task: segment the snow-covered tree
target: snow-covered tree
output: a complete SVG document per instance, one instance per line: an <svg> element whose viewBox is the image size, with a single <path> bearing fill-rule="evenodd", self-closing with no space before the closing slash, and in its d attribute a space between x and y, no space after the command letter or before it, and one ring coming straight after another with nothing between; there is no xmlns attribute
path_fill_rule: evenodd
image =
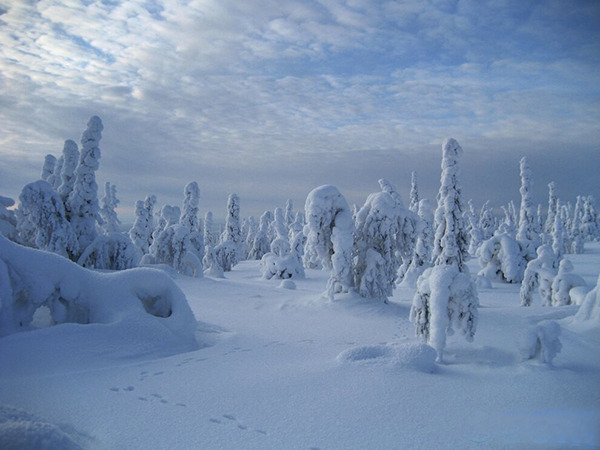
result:
<svg viewBox="0 0 600 450"><path fill-rule="evenodd" d="M102 224L102 220L99 214L99 206L95 176L95 172L98 168L101 155L99 144L103 127L101 119L94 115L88 122L87 127L81 138L81 151L78 165L75 171L75 183L67 201L68 218L78 239L79 251L83 252L88 245L97 237L96 223Z"/></svg>
<svg viewBox="0 0 600 450"><path fill-rule="evenodd" d="M385 192L380 192L369 195L364 206L356 213L355 222L354 273L354 284L363 297L378 299L385 301L391 296L394 288L398 270L402 261L399 257L400 241L401 237L399 226L402 222L400 217L403 212L389 193Z"/></svg>
<svg viewBox="0 0 600 450"><path fill-rule="evenodd" d="M51 154L47 154L45 157L43 166L42 167L41 174L40 178L45 181L48 181L48 178L54 174L54 170L57 160L55 156Z"/></svg>
<svg viewBox="0 0 600 450"><path fill-rule="evenodd" d="M554 321L544 321L537 325L528 334L522 352L525 359L536 359L551 366L554 358L562 349L562 345L559 338L561 331L560 325Z"/></svg>
<svg viewBox="0 0 600 450"><path fill-rule="evenodd" d="M266 212L261 215L259 226L259 228L255 236L251 248L248 253L248 258L254 260L261 260L264 255L270 251L270 242L268 237L269 219L269 212Z"/></svg>
<svg viewBox="0 0 600 450"><path fill-rule="evenodd" d="M400 284L405 287L416 287L418 278L425 270L431 266L431 257L434 237L433 226L434 217L429 199L424 199L419 202L418 216L421 219L417 241L415 246L414 255L408 267Z"/></svg>
<svg viewBox="0 0 600 450"><path fill-rule="evenodd" d="M60 183L57 189L57 191L65 204L68 219L70 216L69 204L68 199L74 187L76 179L75 171L77 167L80 155L77 145L73 140L66 140L64 143L62 158L63 156L63 163L60 175Z"/></svg>
<svg viewBox="0 0 600 450"><path fill-rule="evenodd" d="M180 223L183 226L189 229L190 233L188 238L192 247L185 250L195 254L199 261L202 261L204 254L204 249L205 245L199 217L199 202L200 190L197 182L190 182L185 186L184 193L184 198Z"/></svg>
<svg viewBox="0 0 600 450"><path fill-rule="evenodd" d="M584 249L584 240L582 230L582 221L584 213L583 204L584 202L582 196L577 196L577 198L570 229L571 239L571 253L575 254L579 254L583 253Z"/></svg>
<svg viewBox="0 0 600 450"><path fill-rule="evenodd" d="M253 216L248 216L245 221L242 228L246 230L243 233L246 251L245 259L249 260L254 259L250 256L254 243L254 241L259 229L258 224Z"/></svg>
<svg viewBox="0 0 600 450"><path fill-rule="evenodd" d="M102 227L105 234L108 234L118 232L121 222L117 215L116 208L120 202L116 195L116 186L111 184L110 182L106 182L104 191L105 193L101 201L102 206L99 213L103 220L103 224Z"/></svg>
<svg viewBox="0 0 600 450"><path fill-rule="evenodd" d="M497 233L493 237L486 241L484 241L478 249L476 254L482 269L477 275L487 277L491 281L513 283L520 283L523 279L524 274L528 259L528 247L524 247L522 243L505 233Z"/></svg>
<svg viewBox="0 0 600 450"><path fill-rule="evenodd" d="M469 254L474 255L479 247L483 240L483 232L480 227L479 224L478 216L476 212L473 200L468 200L468 212L464 215L467 222L467 227L469 235Z"/></svg>
<svg viewBox="0 0 600 450"><path fill-rule="evenodd" d="M409 206L409 210L415 213L418 213L419 201L420 201L419 196L417 181L417 174L415 170L411 174L411 187L409 196L410 200Z"/></svg>
<svg viewBox="0 0 600 450"><path fill-rule="evenodd" d="M327 288L327 294L331 301L335 293L347 292L353 287L352 268L352 250L354 242L353 237L354 227L350 208L346 200L336 187L329 185L325 185L314 189L307 196L305 207L307 243L307 250L315 254L325 269L330 269L331 273Z"/></svg>
<svg viewBox="0 0 600 450"><path fill-rule="evenodd" d="M441 184L438 196L438 206L435 216L436 231L433 258L434 266L428 269L419 277L409 319L416 325L416 334L423 337L436 351L438 361L443 361L443 351L446 345L446 335L452 335L456 329L463 334L468 341L472 341L476 330L478 319L478 298L476 288L470 278L466 262L468 255L468 243L463 222L462 197L459 181L459 158L463 150L455 139L447 139L442 146L442 167Z"/></svg>
<svg viewBox="0 0 600 450"><path fill-rule="evenodd" d="M215 237L216 233L215 234L213 215L212 211L205 212L204 223L204 238L205 246L215 247L217 240Z"/></svg>
<svg viewBox="0 0 600 450"><path fill-rule="evenodd" d="M583 238L585 242L589 242L600 237L599 229L597 225L597 216L595 208L595 204L593 196L585 196L583 204L583 215L581 221L581 230Z"/></svg>
<svg viewBox="0 0 600 450"><path fill-rule="evenodd" d="M28 184L24 187L19 197L22 213L35 228L35 246L40 249L52 252L68 258L73 258L79 251L77 237L66 218L63 202L50 184L42 180Z"/></svg>
<svg viewBox="0 0 600 450"><path fill-rule="evenodd" d="M523 280L520 289L521 306L531 306L534 290L540 286L540 294L544 300L544 304L550 298L551 292L551 285L547 286L547 280L552 280L556 274L555 267L557 259L550 244L542 244L536 251L538 257L528 262L526 267Z"/></svg>
<svg viewBox="0 0 600 450"><path fill-rule="evenodd" d="M558 198L556 192L556 183L552 182L548 184L548 207L547 218L545 223L544 232L549 235L552 233L555 222L555 217L558 211Z"/></svg>
<svg viewBox="0 0 600 450"><path fill-rule="evenodd" d="M60 155L56 160L51 174L48 177L46 181L57 191L62 181L61 176L62 168L64 164L64 156Z"/></svg>
<svg viewBox="0 0 600 450"><path fill-rule="evenodd" d="M289 239L291 243L297 235L302 232L305 224L305 220L304 215L301 211L296 212L294 221L290 224L289 229Z"/></svg>
<svg viewBox="0 0 600 450"><path fill-rule="evenodd" d="M17 233L17 221L16 216L14 210L10 210L7 208L13 207L15 203L14 199L8 197L0 196L0 233L10 240L15 241Z"/></svg>
<svg viewBox="0 0 600 450"><path fill-rule="evenodd" d="M493 236L496 228L495 220L492 209L489 204L489 201L486 201L482 207L480 211L478 226L482 233L482 240L486 240Z"/></svg>
<svg viewBox="0 0 600 450"><path fill-rule="evenodd" d="M230 271L232 267L239 263L242 257L245 253L244 247L244 243L242 239L240 219L240 200L238 194L231 194L228 199L225 229L221 238L221 243L216 249L216 255L222 268L225 272ZM231 244L226 244L228 242Z"/></svg>
<svg viewBox="0 0 600 450"><path fill-rule="evenodd" d="M285 225L289 230L290 225L294 222L295 218L295 215L293 209L293 203L291 199L286 200L285 209Z"/></svg>
<svg viewBox="0 0 600 450"><path fill-rule="evenodd" d="M154 224L154 220L153 209L156 202L156 196L152 195L148 195L144 201L136 200L135 211L136 218L132 227L129 231L129 236L142 255L148 254L150 246L152 243Z"/></svg>
<svg viewBox="0 0 600 450"><path fill-rule="evenodd" d="M527 256L529 260L535 257L535 251L540 244L540 240L535 230L535 223L536 221L531 190L533 185L532 173L527 157L523 157L520 161L520 169L521 185L520 189L521 199L521 203L519 213L519 224L516 238L527 251Z"/></svg>
<svg viewBox="0 0 600 450"><path fill-rule="evenodd" d="M155 237L149 250L151 256L154 263L160 263L168 265L172 267L178 272L184 275L196 277L203 277L203 271L202 262L195 253L195 248L192 242L193 234L188 227L179 224L175 224L168 227Z"/></svg>
<svg viewBox="0 0 600 450"><path fill-rule="evenodd" d="M207 245L205 248L205 255L202 262L204 268L204 275L213 278L224 278L224 272L217 259L215 248Z"/></svg>

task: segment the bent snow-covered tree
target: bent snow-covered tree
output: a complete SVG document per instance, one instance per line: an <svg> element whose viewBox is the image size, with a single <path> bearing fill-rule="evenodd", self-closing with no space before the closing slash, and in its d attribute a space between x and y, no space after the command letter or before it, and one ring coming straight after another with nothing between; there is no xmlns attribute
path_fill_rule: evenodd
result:
<svg viewBox="0 0 600 450"><path fill-rule="evenodd" d="M520 167L521 185L520 190L521 198L521 202L519 214L519 223L516 238L527 252L526 256L529 261L535 257L535 252L540 243L540 239L535 230L535 224L536 220L531 191L533 185L532 174L527 157L523 157L520 161Z"/></svg>
<svg viewBox="0 0 600 450"><path fill-rule="evenodd" d="M434 266L426 270L418 279L417 287L410 313L410 320L416 325L416 334L420 336L436 350L438 361L443 361L443 352L446 346L446 336L454 334L455 330L461 332L469 342L473 340L478 320L478 298L475 285L471 280L465 263L468 256L468 244L463 221L461 189L458 180L459 169L458 162L462 149L455 139L449 139L444 142L442 149L442 174L435 220Z"/></svg>
<svg viewBox="0 0 600 450"><path fill-rule="evenodd" d="M354 227L350 208L346 200L336 187L329 185L325 185L316 188L308 194L305 205L305 214L307 223L305 229L307 236L306 251L316 256L324 268L331 270L331 273L327 288L327 295L331 301L336 293L348 292L353 286L352 269L352 251L354 241L353 237Z"/></svg>

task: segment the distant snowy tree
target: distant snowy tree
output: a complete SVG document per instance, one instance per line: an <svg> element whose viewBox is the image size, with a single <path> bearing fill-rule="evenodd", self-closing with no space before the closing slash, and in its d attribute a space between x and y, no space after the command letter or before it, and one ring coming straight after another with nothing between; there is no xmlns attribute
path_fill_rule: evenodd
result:
<svg viewBox="0 0 600 450"><path fill-rule="evenodd" d="M269 219L270 215L266 212L261 216L260 221L259 228L256 234L255 234L251 249L248 253L249 259L256 260L261 260L265 254L270 252L270 243L267 232L269 225Z"/></svg>
<svg viewBox="0 0 600 450"><path fill-rule="evenodd" d="M153 232L153 238L170 226L174 225L179 224L181 216L181 209L177 206L167 205L163 205L160 210L158 214L158 220Z"/></svg>
<svg viewBox="0 0 600 450"><path fill-rule="evenodd" d="M336 187L329 185L325 185L314 189L308 194L305 206L305 212L307 223L305 230L307 234L307 250L315 254L325 269L332 270L328 283L327 290L328 298L332 300L335 293L347 292L353 287L352 270L352 250L354 242L353 237L354 228L351 211L346 200Z"/></svg>
<svg viewBox="0 0 600 450"><path fill-rule="evenodd" d="M556 183L552 182L548 184L548 193L549 197L548 202L548 207L547 218L545 223L544 232L549 235L552 233L555 222L555 217L558 211L558 198L556 192Z"/></svg>
<svg viewBox="0 0 600 450"><path fill-rule="evenodd" d="M225 229L221 238L221 244L215 249L217 257L221 266L225 272L230 271L232 267L239 263L245 253L244 247L244 243L242 239L240 219L240 200L237 194L231 194L228 199ZM228 242L231 244L226 244Z"/></svg>
<svg viewBox="0 0 600 450"><path fill-rule="evenodd" d="M504 216L503 220L500 224L498 228L495 233L506 234L514 238L516 236L517 228L517 224L514 204L511 200L507 206L501 206L502 211L503 209Z"/></svg>
<svg viewBox="0 0 600 450"><path fill-rule="evenodd" d="M16 216L14 210L10 210L7 208L13 207L15 203L14 199L8 197L0 196L0 233L10 240L15 241L17 234L17 221Z"/></svg>
<svg viewBox="0 0 600 450"><path fill-rule="evenodd" d="M548 280L552 280L556 273L554 267L556 264L556 257L550 244L544 244L537 248L537 257L529 262L526 267L520 289L521 306L531 306L534 290L540 286L540 294L544 300L544 303L551 298L551 285L548 285Z"/></svg>
<svg viewBox="0 0 600 450"><path fill-rule="evenodd" d="M564 221L562 215L563 213L559 203L557 207L557 211L554 217L554 224L552 228L551 239L552 237L552 247L553 251L556 255L559 260L562 258L565 253L565 238L566 232L564 229Z"/></svg>
<svg viewBox="0 0 600 450"><path fill-rule="evenodd" d="M102 206L99 213L103 220L103 224L102 227L106 235L114 232L118 232L121 222L117 215L116 208L120 202L116 195L116 186L111 184L110 182L106 182L105 185L104 196L101 200Z"/></svg>
<svg viewBox="0 0 600 450"><path fill-rule="evenodd" d="M150 246L152 243L154 224L154 220L153 209L156 202L156 196L152 195L148 195L144 201L138 200L135 205L136 207L135 212L136 218L132 227L129 231L129 236L142 255L148 254Z"/></svg>
<svg viewBox="0 0 600 450"><path fill-rule="evenodd" d="M582 230L582 221L584 213L583 203L583 199L581 196L577 196L576 203L570 228L571 240L571 253L575 254L579 254L583 253L584 249L584 240Z"/></svg>
<svg viewBox="0 0 600 450"><path fill-rule="evenodd" d="M77 237L70 224L66 219L63 202L50 184L42 180L28 184L24 187L19 197L23 214L35 228L35 246L40 249L52 252L68 258L72 258L79 252Z"/></svg>
<svg viewBox="0 0 600 450"><path fill-rule="evenodd" d="M473 201L469 199L468 205L469 209L465 217L468 225L469 241L469 254L474 255L479 247L483 240L483 232L480 227L478 218Z"/></svg>
<svg viewBox="0 0 600 450"><path fill-rule="evenodd" d="M452 335L458 329L468 341L472 341L476 330L478 319L478 298L475 285L471 280L465 263L468 256L468 245L462 217L462 195L458 179L459 171L458 161L463 149L454 139L447 139L442 146L442 167L441 184L438 196L438 206L435 217L436 232L433 257L434 266L424 271L418 280L417 287L410 313L410 320L416 325L416 334L423 337L436 351L438 361L443 361L443 352L446 345L446 335Z"/></svg>
<svg viewBox="0 0 600 450"><path fill-rule="evenodd" d="M205 245L199 217L199 202L200 190L197 182L189 182L184 189L184 198L181 217L180 224L188 229L190 233L188 238L190 243L193 246L185 250L195 254L199 261L202 261L204 254L204 249Z"/></svg>
<svg viewBox="0 0 600 450"><path fill-rule="evenodd" d="M254 216L249 216L245 221L245 231L243 234L245 244L246 252L245 259L249 260L254 259L250 256L254 243L255 237L259 230L258 225Z"/></svg>
<svg viewBox="0 0 600 450"><path fill-rule="evenodd" d="M289 229L289 238L290 242L293 241L297 234L302 233L304 226L305 222L304 215L301 211L297 211L295 215L294 221L290 224Z"/></svg>
<svg viewBox="0 0 600 450"><path fill-rule="evenodd" d="M495 221L492 210L489 205L489 201L486 201L480 210L480 214L478 223L479 227L482 233L482 240L486 240L492 237L495 231Z"/></svg>
<svg viewBox="0 0 600 450"><path fill-rule="evenodd" d="M524 247L521 242L504 233L498 233L488 240L484 241L478 249L476 253L482 270L478 273L478 276L483 276L492 281L512 283L520 283L523 279L524 274L528 259L528 247Z"/></svg>
<svg viewBox="0 0 600 450"><path fill-rule="evenodd" d="M73 140L66 140L64 143L62 158L63 156L63 163L60 175L60 183L57 189L57 191L65 204L67 218L70 218L70 214L68 198L73 190L76 179L75 171L77 167L80 155L77 145Z"/></svg>
<svg viewBox="0 0 600 450"><path fill-rule="evenodd" d="M536 221L531 190L533 185L532 174L527 157L523 157L520 162L520 169L521 185L520 189L521 199L521 203L519 213L519 224L516 238L526 250L528 259L533 259L535 256L535 251L540 244L540 240L538 235L535 230L535 223Z"/></svg>
<svg viewBox="0 0 600 450"><path fill-rule="evenodd" d="M409 210L415 213L419 212L418 211L419 203L419 197L417 181L417 174L415 170L411 174L411 187L409 196L410 200L409 206Z"/></svg>
<svg viewBox="0 0 600 450"><path fill-rule="evenodd" d="M204 275L213 278L224 278L224 272L217 259L215 248L207 245L205 248L205 255L202 262L204 267Z"/></svg>
<svg viewBox="0 0 600 450"><path fill-rule="evenodd" d="M96 223L102 224L102 220L99 214L99 206L95 176L95 172L98 168L101 155L99 144L103 127L101 119L94 115L89 121L86 130L82 133L81 142L82 146L78 165L75 171L75 183L67 201L67 207L70 221L79 243L79 249L81 253L97 236Z"/></svg>
<svg viewBox="0 0 600 450"><path fill-rule="evenodd" d="M203 271L202 263L195 253L195 248L192 242L193 234L188 227L178 224L168 226L168 227L157 236L150 247L150 253L155 263L160 263L168 265L172 267L181 274L194 277L203 277Z"/></svg>
<svg viewBox="0 0 600 450"><path fill-rule="evenodd" d="M99 236L87 247L78 260L78 264L84 267L89 268L108 270L123 270L132 268L137 266L139 262L140 256L136 248L130 238L123 233L115 232L109 232Z"/></svg>
<svg viewBox="0 0 600 450"><path fill-rule="evenodd" d="M600 237L599 229L597 225L597 216L595 208L594 199L591 195L584 198L583 205L583 213L581 221L581 230L582 236L585 242L589 242Z"/></svg>
<svg viewBox="0 0 600 450"><path fill-rule="evenodd" d="M418 278L425 270L431 266L431 258L433 243L433 224L434 218L429 199L424 199L419 202L418 216L421 220L417 241L415 246L414 255L408 267L400 284L405 287L416 287Z"/></svg>
<svg viewBox="0 0 600 450"><path fill-rule="evenodd" d="M213 214L211 211L205 212L204 225L204 238L205 246L215 247L217 240L215 237Z"/></svg>
<svg viewBox="0 0 600 450"><path fill-rule="evenodd" d="M294 221L295 217L293 209L293 203L291 199L286 200L285 211L285 225L288 230L290 226Z"/></svg>
<svg viewBox="0 0 600 450"><path fill-rule="evenodd" d="M46 154L44 162L42 169L40 178L45 181L54 174L54 170L57 160L55 156L51 154Z"/></svg>

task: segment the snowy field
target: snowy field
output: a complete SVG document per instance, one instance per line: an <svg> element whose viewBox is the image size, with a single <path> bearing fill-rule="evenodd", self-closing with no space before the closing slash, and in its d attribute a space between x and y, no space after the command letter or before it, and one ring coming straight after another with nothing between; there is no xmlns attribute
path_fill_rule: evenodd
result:
<svg viewBox="0 0 600 450"><path fill-rule="evenodd" d="M46 448L141 449L214 449L218 448L293 449L506 448L598 448L600 444L600 327L572 321L579 306L541 307L537 292L532 308L519 307L519 284L494 284L492 289L479 289L480 319L474 343L468 343L461 337L449 338L444 365L434 363L435 352L414 337L414 326L408 319L414 289L397 288L388 305L347 293L330 302L323 297L329 273L307 269L306 279L295 281L295 289L282 288L279 281L261 279L258 260L239 263L224 279L176 277L176 284L183 290L198 322L196 336L199 346L195 349L150 338L135 326L120 327L113 324L63 325L12 334L0 340L0 446L46 437ZM547 318L560 322L562 350L550 366L535 360L524 360L521 351L529 331ZM591 290L596 283L600 266L600 244L586 244L585 254L568 256ZM480 269L476 260L469 261L472 274Z"/></svg>

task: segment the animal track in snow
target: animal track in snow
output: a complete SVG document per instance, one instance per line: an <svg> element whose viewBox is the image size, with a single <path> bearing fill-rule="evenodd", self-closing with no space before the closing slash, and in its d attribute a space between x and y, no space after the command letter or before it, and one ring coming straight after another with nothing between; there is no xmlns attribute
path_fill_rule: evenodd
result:
<svg viewBox="0 0 600 450"><path fill-rule="evenodd" d="M252 431L265 436L269 434L265 431L260 429L254 429L247 426L239 421L234 415L228 414L223 414L221 417L227 421L224 421L220 418L209 418L209 422L216 424L222 425L226 425L229 423L236 426L239 430L246 431Z"/></svg>

